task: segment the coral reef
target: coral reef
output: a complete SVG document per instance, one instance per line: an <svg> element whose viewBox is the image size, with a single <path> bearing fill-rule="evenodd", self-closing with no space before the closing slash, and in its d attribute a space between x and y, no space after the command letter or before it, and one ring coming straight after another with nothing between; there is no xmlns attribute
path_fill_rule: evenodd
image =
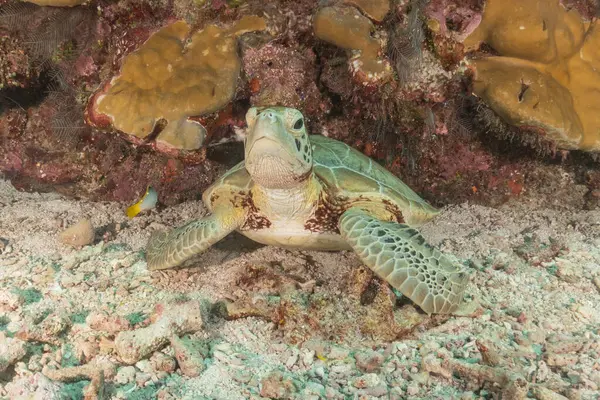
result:
<svg viewBox="0 0 600 400"><path fill-rule="evenodd" d="M203 145L207 130L197 121L190 119L219 110L231 101L236 89L241 63L236 51L237 36L249 31L265 29L264 21L257 17L246 16L232 27L224 30L211 24L190 37L187 45L190 28L186 22L178 21L157 31L138 49L125 58L120 74L108 82L90 101L87 111L87 117L92 124L102 127L111 126L134 137L134 142L141 143L151 136L156 136L157 148L163 147L186 150L197 150Z"/></svg>
<svg viewBox="0 0 600 400"><path fill-rule="evenodd" d="M76 7L42 7L28 2L0 1L0 170L19 190L0 180L0 371L0 397L57 399L80 398L236 399L265 397L312 398L595 398L600 387L599 354L600 253L597 233L600 202L600 170L586 153L556 151L556 147L593 148L594 95L578 85L592 85L590 66L597 67L597 10L589 0L523 1L520 8L504 6L504 14L492 12L500 0L336 0L330 1L146 0L90 1ZM297 252L255 245L234 234L207 252L195 268L149 273L142 254L150 230L163 230L206 213L198 198L214 179L241 159L241 144L227 142L243 139L243 115L249 106L273 103L302 108L310 132L344 140L385 166L436 206L451 205L422 231L429 242L456 256L474 275L463 315L428 318L380 281L350 253ZM88 127L82 117L85 107L96 103L131 69L144 67L143 82L149 84L143 63L154 55L167 75L201 47L194 38L202 32L232 32L244 16L261 16L267 29L225 40L235 61L227 71L215 71L227 94L212 114L193 110L167 118L161 109L147 120L144 139L123 131L105 114L102 129ZM93 241L79 249L60 242L60 232L86 218L94 229ZM129 221L124 208L143 194L149 184L158 191L158 207ZM179 27L169 57L148 50L154 33ZM188 126L197 140L201 124L206 132L201 151L179 151L172 141L186 142L176 129ZM524 119L512 109L535 108L534 96L540 96L539 119ZM195 63L192 76L177 81L184 92L198 77ZM559 100L573 105L550 112ZM589 112L580 111L589 99Z"/></svg>
<svg viewBox="0 0 600 400"><path fill-rule="evenodd" d="M457 64L464 58L464 48L463 41L480 24L482 16L482 2L478 0L461 1L443 0L429 0L424 8L425 19L431 35L431 40L435 51L443 65L449 67Z"/></svg>
<svg viewBox="0 0 600 400"><path fill-rule="evenodd" d="M23 88L27 86L31 80L37 78L37 73L31 66L27 54L22 50L19 42L14 38L4 36L0 38L0 53L2 56L0 63L0 90L13 87L18 87Z"/></svg>
<svg viewBox="0 0 600 400"><path fill-rule="evenodd" d="M75 247L81 247L92 244L94 240L95 236L95 231L93 226L88 219L82 219L82 220L71 226L62 232L59 237L61 242Z"/></svg>
<svg viewBox="0 0 600 400"><path fill-rule="evenodd" d="M386 166L436 206L468 200L483 204L499 204L545 185L539 177L548 171L538 154L553 157L563 165L552 167L548 176L559 177L561 168L577 176L577 182L589 186L588 207L595 205L595 181L587 179L598 169L577 155L561 153L533 127L512 127L482 102L469 99L471 71L463 68L463 40L480 22L483 8L480 0L338 1L319 3L304 1L263 2L256 0L243 2L123 1L88 3L75 7L42 7L26 2L2 2L0 9L0 78L6 87L0 91L0 170L22 190L54 190L77 197L134 202L150 184L158 191L159 208L198 198L215 177L242 159L241 143L243 139L244 115L248 105L276 103L299 107L306 114L308 130L343 140ZM124 60L142 50L152 34L183 19L191 35L211 25L225 31L248 15L265 18L267 30L246 34L235 40L240 64L239 78L230 87L235 92L229 102L214 113L179 118L171 123L160 113L148 120L149 135L142 139L130 134L117 134L118 129L105 117L106 128L94 129L85 123L82 112L123 72ZM390 64L388 78L373 81L351 65L359 65L363 51L352 47L342 48L315 35L315 22L324 9L358 16L357 20L338 26L341 39L349 39L355 31L375 58L375 68ZM183 139L188 131L197 139L207 133L200 150L180 150L161 140L170 132L175 134L174 140ZM588 18L594 13L590 6L574 0L567 3ZM178 40L179 52L188 45ZM525 148L519 143L530 144L536 151ZM176 127L193 128L175 132ZM171 126L161 136L159 130Z"/></svg>
<svg viewBox="0 0 600 400"><path fill-rule="evenodd" d="M405 7L398 7L387 22L389 26L389 38L387 42L387 53L393 64L396 73L401 84L405 84L414 80L414 75L418 70L421 65L423 50L423 44L425 37L425 33L422 24L423 5L427 3L425 0L413 0L406 2Z"/></svg>
<svg viewBox="0 0 600 400"><path fill-rule="evenodd" d="M507 13L504 2L491 0L486 3L481 23L464 41L466 50L477 49L482 42L490 46L500 55L473 59L470 63L474 69L473 91L503 119L516 126L537 129L560 148L600 151L600 123L598 105L600 101L597 88L600 88L600 74L596 71L600 65L600 59L596 53L600 45L600 34L596 21L585 22L576 10L566 10L558 0L529 0L512 9Z"/></svg>

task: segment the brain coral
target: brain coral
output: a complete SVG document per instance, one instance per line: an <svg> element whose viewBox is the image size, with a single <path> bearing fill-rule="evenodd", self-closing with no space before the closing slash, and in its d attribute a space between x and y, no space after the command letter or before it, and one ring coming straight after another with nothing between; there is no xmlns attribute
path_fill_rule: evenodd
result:
<svg viewBox="0 0 600 400"><path fill-rule="evenodd" d="M575 9L567 10L556 0L514 0L508 7L505 0L488 0L485 7L482 22L464 42L466 50L476 49L484 41L501 55L471 60L475 72L473 91L501 117L509 123L516 126L541 129L559 148L600 151L600 33L597 21L585 22Z"/></svg>
<svg viewBox="0 0 600 400"><path fill-rule="evenodd" d="M142 142L157 130L161 130L156 139L157 146L187 150L196 150L204 143L205 129L201 124L188 118L217 111L229 103L235 92L241 65L237 52L237 37L249 31L266 29L264 19L247 15L231 28L225 29L210 24L187 39L191 29L185 21L177 21L161 29L150 37L141 47L127 56L124 60L120 74L104 86L90 101L87 111L87 120L95 126L111 126L132 136L134 141Z"/></svg>

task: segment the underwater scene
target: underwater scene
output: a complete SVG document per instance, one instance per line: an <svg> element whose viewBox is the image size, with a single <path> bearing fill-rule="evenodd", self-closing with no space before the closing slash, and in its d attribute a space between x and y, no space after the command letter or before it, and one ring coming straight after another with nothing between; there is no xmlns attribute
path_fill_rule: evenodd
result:
<svg viewBox="0 0 600 400"><path fill-rule="evenodd" d="M600 0L0 0L0 400L242 400L246 399L335 400L522 400L600 400Z"/></svg>

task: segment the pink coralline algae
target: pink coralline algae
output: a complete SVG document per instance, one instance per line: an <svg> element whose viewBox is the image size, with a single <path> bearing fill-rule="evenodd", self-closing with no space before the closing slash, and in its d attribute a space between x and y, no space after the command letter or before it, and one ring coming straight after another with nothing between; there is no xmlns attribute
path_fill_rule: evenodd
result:
<svg viewBox="0 0 600 400"><path fill-rule="evenodd" d="M301 109L308 114L322 113L327 110L330 106L327 100L323 99L315 83L317 75L316 62L316 57L313 51L309 49L301 51L280 45L270 43L261 47L247 49L244 54L243 62L245 72L250 84L251 100L252 106L260 106L277 104Z"/></svg>

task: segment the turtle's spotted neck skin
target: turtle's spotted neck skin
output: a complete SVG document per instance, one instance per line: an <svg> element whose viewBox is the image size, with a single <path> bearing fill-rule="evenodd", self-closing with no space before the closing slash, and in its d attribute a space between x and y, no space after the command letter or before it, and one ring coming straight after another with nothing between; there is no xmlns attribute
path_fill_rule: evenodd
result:
<svg viewBox="0 0 600 400"><path fill-rule="evenodd" d="M278 219L283 221L298 220L303 220L308 218L313 214L318 202L321 189L321 185L312 173L308 178L297 183L297 185L284 189L272 189L263 187L255 184L253 191L253 197L255 205L260 209L271 219Z"/></svg>
<svg viewBox="0 0 600 400"><path fill-rule="evenodd" d="M248 132L245 144L245 160L226 173L203 194L203 199L211 214L168 233L153 234L148 244L147 259L150 270L169 268L185 263L234 230L258 242L282 247L321 250L351 249L379 276L412 300L427 313L450 313L458 307L469 279L461 268L432 246L413 228L433 218L438 212L400 180L371 159L341 142L317 135L308 135L302 114L298 110L282 107L252 108L247 113Z"/></svg>

